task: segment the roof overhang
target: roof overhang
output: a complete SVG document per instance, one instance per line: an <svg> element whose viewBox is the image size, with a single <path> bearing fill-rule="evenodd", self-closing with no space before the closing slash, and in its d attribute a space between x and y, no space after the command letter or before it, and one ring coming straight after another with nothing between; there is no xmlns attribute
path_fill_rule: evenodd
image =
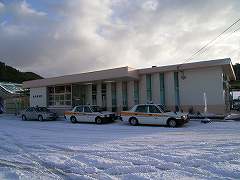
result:
<svg viewBox="0 0 240 180"><path fill-rule="evenodd" d="M78 74L68 75L57 77L41 79L37 80L27 81L23 82L23 87L26 88L32 88L49 86L66 84L85 83L99 81L109 81L121 79L136 79L138 78L138 74L136 70L126 66L127 67L123 67L105 70L84 73Z"/></svg>
<svg viewBox="0 0 240 180"><path fill-rule="evenodd" d="M138 70L139 74L147 74L159 72L175 71L179 71L183 70L192 69L202 68L218 66L222 66L224 70L229 76L230 80L235 80L236 78L233 68L232 63L230 58L223 58L225 59L220 59L204 61L195 62L182 64L170 65L166 66L156 67L141 69Z"/></svg>

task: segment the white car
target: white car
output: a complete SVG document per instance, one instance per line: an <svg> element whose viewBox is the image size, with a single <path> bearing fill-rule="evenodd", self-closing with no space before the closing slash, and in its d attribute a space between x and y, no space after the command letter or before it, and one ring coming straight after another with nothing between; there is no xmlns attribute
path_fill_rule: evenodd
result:
<svg viewBox="0 0 240 180"><path fill-rule="evenodd" d="M174 127L182 125L188 122L189 121L188 116L186 113L176 112L165 112L162 110L160 105L154 104L138 104L140 105L135 105L131 110L127 111L122 111L120 115L123 122L125 122L129 123L134 126L138 125L139 124L166 125L172 127Z"/></svg>
<svg viewBox="0 0 240 180"><path fill-rule="evenodd" d="M83 122L95 122L96 124L100 124L114 121L115 117L115 114L111 112L104 112L99 110L101 109L97 106L85 105L81 105L79 106L75 106L72 111L68 111L64 113L64 115L65 119L71 121L72 123Z"/></svg>

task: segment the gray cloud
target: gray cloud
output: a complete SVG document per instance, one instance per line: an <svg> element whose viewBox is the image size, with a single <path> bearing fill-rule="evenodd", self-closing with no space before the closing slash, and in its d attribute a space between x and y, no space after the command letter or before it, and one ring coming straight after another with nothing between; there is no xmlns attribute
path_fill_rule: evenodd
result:
<svg viewBox="0 0 240 180"><path fill-rule="evenodd" d="M161 65L179 63L221 32L239 17L240 5L238 1L213 0L209 1L167 0L135 0L131 1L123 0L105 0L93 1L83 0L69 1L65 0L58 3L51 4L43 1L48 8L44 11L37 10L37 7L32 7L28 1L18 1L2 5L0 4L0 15L3 8L2 13L12 17L8 20L0 19L0 58L5 60L6 63L17 67L24 70L36 72L44 76L52 76L82 72L119 66L129 65L133 67L144 67L154 65ZM240 47L239 42L239 33L235 33L230 36L224 37L202 55L195 58L194 60L202 60L227 57L231 57L234 63L238 61L239 51Z"/></svg>

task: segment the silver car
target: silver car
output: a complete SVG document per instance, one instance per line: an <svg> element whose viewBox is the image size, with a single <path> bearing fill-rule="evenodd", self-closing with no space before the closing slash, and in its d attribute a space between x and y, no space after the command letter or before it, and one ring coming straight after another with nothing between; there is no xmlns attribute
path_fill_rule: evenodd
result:
<svg viewBox="0 0 240 180"><path fill-rule="evenodd" d="M22 120L37 120L41 121L48 120L55 120L57 118L57 114L53 112L52 112L48 109L45 107L30 107L28 108L21 113Z"/></svg>

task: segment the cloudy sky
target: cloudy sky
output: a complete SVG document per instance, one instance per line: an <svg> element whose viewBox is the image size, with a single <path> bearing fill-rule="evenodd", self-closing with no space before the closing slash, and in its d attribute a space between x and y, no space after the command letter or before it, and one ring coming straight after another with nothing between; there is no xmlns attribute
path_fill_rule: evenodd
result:
<svg viewBox="0 0 240 180"><path fill-rule="evenodd" d="M234 0L118 0L0 0L0 60L23 71L32 71L46 77L90 71L128 65L135 68L181 63L210 40L218 35L240 17L240 0ZM234 63L238 62L240 57L240 30L233 33L231 33L240 27L240 21L209 48L198 56L194 57L193 61L230 57Z"/></svg>

